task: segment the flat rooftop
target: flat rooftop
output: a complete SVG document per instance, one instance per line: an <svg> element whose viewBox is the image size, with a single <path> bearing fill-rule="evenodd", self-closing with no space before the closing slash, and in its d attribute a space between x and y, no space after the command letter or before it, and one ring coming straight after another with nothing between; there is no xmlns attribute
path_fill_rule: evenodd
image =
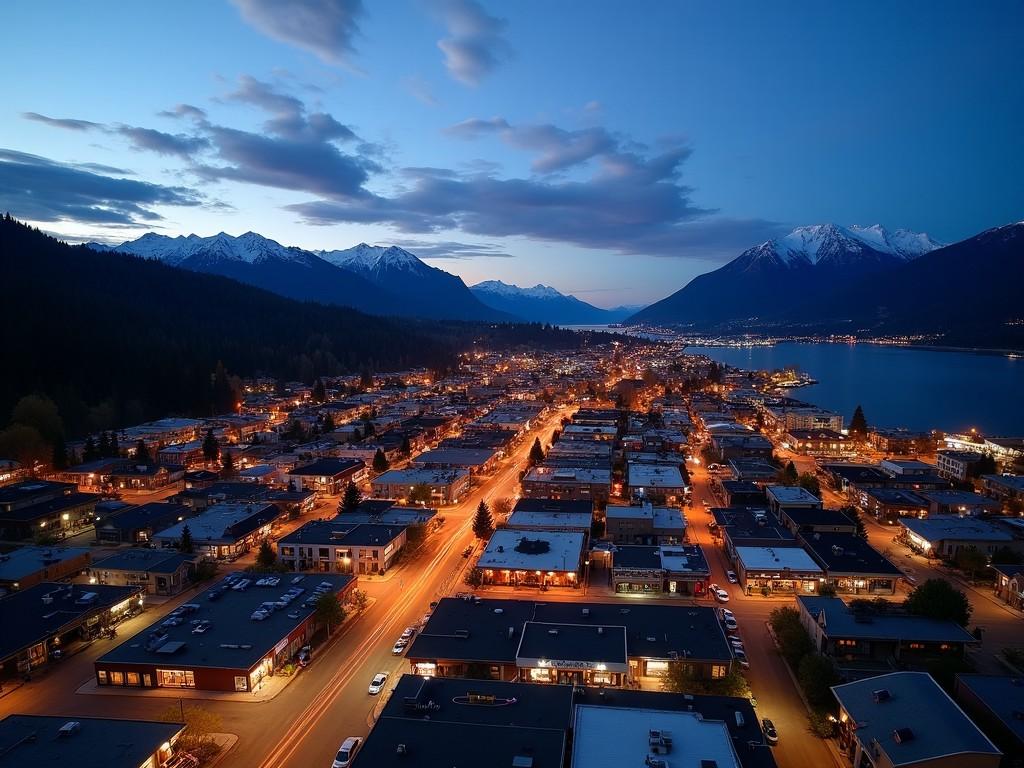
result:
<svg viewBox="0 0 1024 768"><path fill-rule="evenodd" d="M653 488L681 488L687 486L678 467L662 465L628 462L627 469L628 485L632 487Z"/></svg>
<svg viewBox="0 0 1024 768"><path fill-rule="evenodd" d="M611 485L611 471L607 469L580 467L550 467L542 465L531 469L523 479L523 482L572 483Z"/></svg>
<svg viewBox="0 0 1024 768"><path fill-rule="evenodd" d="M651 520L654 528L676 530L680 532L686 531L687 523L685 517L681 509L672 507L656 507L647 503L640 505L609 505L606 509L606 515L608 519L630 519L635 520L646 519Z"/></svg>
<svg viewBox="0 0 1024 768"><path fill-rule="evenodd" d="M1000 529L990 522L973 518L948 515L944 516L935 516L924 519L910 518L901 518L899 522L905 529L926 541L932 542L945 540L1009 542L1013 540L1012 535Z"/></svg>
<svg viewBox="0 0 1024 768"><path fill-rule="evenodd" d="M661 569L673 573L691 573L695 575L707 575L709 571L707 560L701 548L697 545L668 545L660 546L638 545L616 545L614 550L613 569Z"/></svg>
<svg viewBox="0 0 1024 768"><path fill-rule="evenodd" d="M729 729L723 721L706 720L697 712L626 708L580 705L576 710L571 768L589 768L593 766L644 766L648 758L663 757L672 768L704 768L710 764L720 768L740 768L741 764L734 748ZM651 752L651 734L656 729L669 739L672 746L666 755Z"/></svg>
<svg viewBox="0 0 1024 768"><path fill-rule="evenodd" d="M890 576L897 579L903 575L897 567L863 539L853 534L835 533L811 533L803 537L803 546L829 573L843 573Z"/></svg>
<svg viewBox="0 0 1024 768"><path fill-rule="evenodd" d="M146 763L162 744L172 741L185 726L180 723L153 722L137 720L120 720L73 716L55 716L12 714L0 721L0 768L20 768L52 766L73 766L77 768L137 768ZM63 737L58 731L70 721L79 724L72 734Z"/></svg>
<svg viewBox="0 0 1024 768"><path fill-rule="evenodd" d="M816 496L800 486L769 485L765 487L765 491L769 498L773 498L780 506L797 505L821 504L821 500Z"/></svg>
<svg viewBox="0 0 1024 768"><path fill-rule="evenodd" d="M456 467L474 467L483 465L494 458L496 452L491 449L463 448L440 448L434 450L430 450L420 454L411 460L411 465L444 465Z"/></svg>
<svg viewBox="0 0 1024 768"><path fill-rule="evenodd" d="M18 548L0 555L0 582L9 582L13 583L53 565L63 562L89 556L91 550L87 548L44 546L30 546Z"/></svg>
<svg viewBox="0 0 1024 768"><path fill-rule="evenodd" d="M822 573L821 569L808 553L800 547L760 547L738 546L736 550L737 557L746 571L772 571L788 569L794 572L803 573Z"/></svg>
<svg viewBox="0 0 1024 768"><path fill-rule="evenodd" d="M559 662L551 660L564 660L592 664L599 669L603 667L612 672L628 672L626 631L624 626L597 626L577 624L553 624L537 622L525 622L517 655L517 663L523 667L557 666Z"/></svg>
<svg viewBox="0 0 1024 768"><path fill-rule="evenodd" d="M343 591L354 578L348 575L322 573L302 576L283 574L276 585L258 586L259 574L231 574L189 601L198 608L183 616L181 624L167 625L168 616L158 620L97 660L98 667L110 664L173 664L178 668L210 668L249 669L270 652L278 642L310 617L315 611L312 601L321 585L336 593ZM282 602L264 620L254 620L251 615L264 604ZM153 633L166 634L166 640L147 651L147 642ZM290 590L301 591L287 604L283 604L283 595ZM201 633L195 632L194 622L209 622ZM250 582L244 589L232 589L245 580Z"/></svg>
<svg viewBox="0 0 1024 768"><path fill-rule="evenodd" d="M583 532L562 530L558 531L498 529L493 534L484 552L477 561L477 566L485 569L508 570L576 571L580 564L585 536Z"/></svg>
<svg viewBox="0 0 1024 768"><path fill-rule="evenodd" d="M970 692L993 717L998 720L1007 731L1011 732L1020 743L1024 744L1024 719L1019 714L1024 711L1024 682L1018 677L1001 675L968 674L962 673L956 675L956 695L959 697L961 687Z"/></svg>
<svg viewBox="0 0 1024 768"><path fill-rule="evenodd" d="M223 502L209 507L198 515L184 520L154 534L154 538L169 539L179 539L185 527L188 526L192 539L197 542L218 541L237 538L229 530L244 523L241 527L247 532L273 520L280 513L275 505L263 502Z"/></svg>
<svg viewBox="0 0 1024 768"><path fill-rule="evenodd" d="M810 615L816 618L824 611L826 634L831 637L869 640L878 639L913 641L971 643L976 639L963 628L953 622L900 613L855 612L839 597L800 596L796 599Z"/></svg>
<svg viewBox="0 0 1024 768"><path fill-rule="evenodd" d="M185 554L165 549L134 548L119 551L112 555L93 562L90 567L90 571L121 570L138 572L173 573L184 563L198 560L200 556L195 554Z"/></svg>
<svg viewBox="0 0 1024 768"><path fill-rule="evenodd" d="M468 470L460 468L452 469L434 469L415 468L411 469L403 469L389 470L378 476L371 482L375 485L407 485L426 484L434 486L451 484L461 479L469 476Z"/></svg>
<svg viewBox="0 0 1024 768"><path fill-rule="evenodd" d="M582 530L589 531L593 518L592 511L574 512L518 510L512 513L505 524L510 528L545 528L553 530ZM584 502L589 506L589 502Z"/></svg>

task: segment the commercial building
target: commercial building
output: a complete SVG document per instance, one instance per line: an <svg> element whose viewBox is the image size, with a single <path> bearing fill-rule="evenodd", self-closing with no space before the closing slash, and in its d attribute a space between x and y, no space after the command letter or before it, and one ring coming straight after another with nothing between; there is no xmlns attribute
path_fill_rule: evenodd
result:
<svg viewBox="0 0 1024 768"><path fill-rule="evenodd" d="M900 519L899 523L903 530L902 537L910 548L927 556L953 560L960 549L972 549L991 554L1001 547L1015 545L1014 536L985 520L955 516L938 516L925 519L907 518Z"/></svg>
<svg viewBox="0 0 1024 768"><path fill-rule="evenodd" d="M269 536L273 521L281 515L278 507L269 503L224 502L208 508L198 515L173 525L153 535L153 543L159 547L178 547L185 528L188 528L193 544L193 550L214 559L233 558L246 552Z"/></svg>
<svg viewBox="0 0 1024 768"><path fill-rule="evenodd" d="M593 519L593 502L588 500L564 500L519 498L505 524L506 528L518 530L543 530L576 531L589 535Z"/></svg>
<svg viewBox="0 0 1024 768"><path fill-rule="evenodd" d="M826 509L815 507L781 507L780 512L780 522L795 534L804 535L815 533L838 533L855 534L857 530L856 521L840 510Z"/></svg>
<svg viewBox="0 0 1024 768"><path fill-rule="evenodd" d="M484 583L503 586L561 586L576 587L580 586L583 564L584 545L588 535L582 532L560 530L552 531L534 530L526 531L502 528L494 532L475 565L483 572Z"/></svg>
<svg viewBox="0 0 1024 768"><path fill-rule="evenodd" d="M628 462L626 470L626 484L628 493L634 497L641 498L661 498L670 503L676 500L682 500L689 489L687 482L678 466Z"/></svg>
<svg viewBox="0 0 1024 768"><path fill-rule="evenodd" d="M185 728L184 723L105 719L89 717L12 714L0 720L0 768L26 768L30 766L73 766L77 768L157 768L171 764L177 751L175 745Z"/></svg>
<svg viewBox="0 0 1024 768"><path fill-rule="evenodd" d="M612 425L591 425L574 423L566 426L562 429L560 440L565 440L571 442L577 441L594 442L610 442L614 440L617 434L617 427Z"/></svg>
<svg viewBox="0 0 1024 768"><path fill-rule="evenodd" d="M313 462L292 468L287 475L287 482L293 484L297 490L306 489L329 495L339 495L350 481L357 483L364 481L367 473L365 462L358 459L321 458Z"/></svg>
<svg viewBox="0 0 1024 768"><path fill-rule="evenodd" d="M875 768L898 768L905 765L920 768L998 768L1002 756L999 750L929 674L918 672L895 672L832 687L832 691L839 704L839 745L855 766Z"/></svg>
<svg viewBox="0 0 1024 768"><path fill-rule="evenodd" d="M344 514L330 521L310 521L277 542L277 550L280 562L291 570L342 573L364 575L383 574L388 570L406 543L406 527L378 524L357 524L347 520L348 515Z"/></svg>
<svg viewBox="0 0 1024 768"><path fill-rule="evenodd" d="M851 533L816 533L800 536L803 547L825 572L826 583L834 588L837 593L859 596L895 596L897 585L903 574L896 566L861 538Z"/></svg>
<svg viewBox="0 0 1024 768"><path fill-rule="evenodd" d="M202 556L198 554L188 554L162 549L137 548L124 550L95 562L89 568L90 583L142 587L147 594L169 596L178 595L193 582L196 566Z"/></svg>
<svg viewBox="0 0 1024 768"><path fill-rule="evenodd" d="M735 480L723 480L721 485L725 498L727 507L753 506L764 505L766 500L763 488L755 483L749 481Z"/></svg>
<svg viewBox="0 0 1024 768"><path fill-rule="evenodd" d="M418 468L435 469L464 469L473 474L485 474L494 470L498 461L498 453L491 449L461 448L437 448L420 454L410 461L410 466Z"/></svg>
<svg viewBox="0 0 1024 768"><path fill-rule="evenodd" d="M920 452L926 452L934 447L935 442L931 435L927 432L880 428L869 428L868 435L868 442L874 450L891 455L914 455Z"/></svg>
<svg viewBox="0 0 1024 768"><path fill-rule="evenodd" d="M755 591L767 590L773 593L816 594L825 576L824 572L804 549L795 546L765 547L740 546L735 548L737 576L749 595Z"/></svg>
<svg viewBox="0 0 1024 768"><path fill-rule="evenodd" d="M154 535L193 515L192 508L182 504L155 502L135 506L127 506L111 513L103 514L97 508L95 527L97 541L112 544L128 543L133 544L145 544L152 541Z"/></svg>
<svg viewBox="0 0 1024 768"><path fill-rule="evenodd" d="M657 506L648 503L628 506L613 505L606 507L606 537L616 544L644 544L648 545L669 544L679 544L686 539L687 522L681 508Z"/></svg>
<svg viewBox="0 0 1024 768"><path fill-rule="evenodd" d="M721 540L722 544L731 563L736 564L738 547L773 547L777 548L797 546L794 534L782 524L764 508L729 507L727 508L713 508L711 512L714 519L709 525L713 535Z"/></svg>
<svg viewBox="0 0 1024 768"><path fill-rule="evenodd" d="M781 509L788 508L820 509L823 505L819 498L805 489L799 486L767 485L764 490L770 510L781 520L782 518Z"/></svg>
<svg viewBox="0 0 1024 768"><path fill-rule="evenodd" d="M500 680L523 679L532 682L621 687L641 677L656 677L664 673L672 661L685 660L696 677L714 679L728 675L733 657L715 611L709 607L686 607L686 621L680 621L680 607L638 603L594 603L442 598L425 626L410 646L406 656L415 674L442 677L469 677Z"/></svg>
<svg viewBox="0 0 1024 768"><path fill-rule="evenodd" d="M850 456L856 453L855 440L839 432L828 429L793 429L786 432L785 439L792 449L799 453L811 456L828 457L837 457Z"/></svg>
<svg viewBox="0 0 1024 768"><path fill-rule="evenodd" d="M463 469L440 470L422 469L387 470L372 481L372 490L374 498L395 499L407 499L415 486L426 486L430 491L432 504L445 505L456 504L470 489L470 473Z"/></svg>
<svg viewBox="0 0 1024 768"><path fill-rule="evenodd" d="M613 547L610 574L613 589L616 593L632 595L660 595L698 597L705 595L710 576L710 569L702 549L696 545L679 545L645 546L624 545Z"/></svg>
<svg viewBox="0 0 1024 768"><path fill-rule="evenodd" d="M1024 564L1003 564L993 563L991 567L995 574L994 590L997 596L1007 604L1019 610L1024 610Z"/></svg>
<svg viewBox="0 0 1024 768"><path fill-rule="evenodd" d="M102 686L125 687L198 689L241 692L257 690L263 678L293 658L300 648L309 643L319 626L315 616L315 602L321 594L335 594L342 601L355 584L354 577L335 574L319 574L307 576L258 578L254 575L232 574L201 594L99 658L94 664L97 683Z"/></svg>
<svg viewBox="0 0 1024 768"><path fill-rule="evenodd" d="M992 514L998 514L1003 510L1001 501L974 492L957 490L926 490L918 494L929 503L929 516L936 516L947 515L970 516Z"/></svg>
<svg viewBox="0 0 1024 768"><path fill-rule="evenodd" d="M774 482L778 476L779 469L763 459L747 458L735 458L729 460L728 465L733 477L737 480L758 483Z"/></svg>
<svg viewBox="0 0 1024 768"><path fill-rule="evenodd" d="M971 475L976 466L985 457L981 453L970 451L941 450L936 453L936 466L940 476L958 482L965 482Z"/></svg>
<svg viewBox="0 0 1024 768"><path fill-rule="evenodd" d="M525 497L538 498L603 501L609 497L611 485L611 469L602 469L579 467L553 467L541 465L530 469L521 482L522 492Z"/></svg>
<svg viewBox="0 0 1024 768"><path fill-rule="evenodd" d="M1003 766L1024 764L1024 682L1020 678L1012 676L961 673L956 675L953 696L966 712L1004 755Z"/></svg>
<svg viewBox="0 0 1024 768"><path fill-rule="evenodd" d="M45 582L10 594L0 600L0 676L24 673L45 664L60 651L79 640L89 640L142 606L143 590L137 587L62 584Z"/></svg>
<svg viewBox="0 0 1024 768"><path fill-rule="evenodd" d="M76 484L39 480L27 480L0 487L0 539L11 541L21 541L34 538L37 534L44 533L60 538L76 533L92 525L94 510L99 497L94 494L78 493Z"/></svg>
<svg viewBox="0 0 1024 768"><path fill-rule="evenodd" d="M908 490L888 488L867 488L859 493L861 505L867 513L873 515L877 520L893 525L902 517L927 517L930 506L929 502L918 494Z"/></svg>
<svg viewBox="0 0 1024 768"><path fill-rule="evenodd" d="M76 576L84 572L90 563L91 551L86 548L78 548L28 545L0 554L0 593L27 588L45 581L55 582Z"/></svg>
<svg viewBox="0 0 1024 768"><path fill-rule="evenodd" d="M983 475L981 479L986 493L991 496L1004 502L1015 501L1024 501L1024 476L1004 474L1002 475Z"/></svg>

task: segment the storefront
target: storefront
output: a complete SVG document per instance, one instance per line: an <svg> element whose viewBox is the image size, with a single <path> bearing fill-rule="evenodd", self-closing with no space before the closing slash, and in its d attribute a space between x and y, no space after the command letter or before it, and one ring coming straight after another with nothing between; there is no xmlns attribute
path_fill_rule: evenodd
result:
<svg viewBox="0 0 1024 768"><path fill-rule="evenodd" d="M627 662L600 662L566 659L517 659L522 678L530 682L570 685L620 687L628 681L629 666Z"/></svg>

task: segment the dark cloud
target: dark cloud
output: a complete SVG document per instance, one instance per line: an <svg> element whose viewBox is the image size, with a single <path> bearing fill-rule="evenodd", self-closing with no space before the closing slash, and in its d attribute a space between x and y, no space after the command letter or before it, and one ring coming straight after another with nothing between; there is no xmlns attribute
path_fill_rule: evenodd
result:
<svg viewBox="0 0 1024 768"><path fill-rule="evenodd" d="M445 55L445 65L451 75L464 84L475 86L501 63L511 56L511 47L503 36L506 21L488 14L476 0L440 0L437 5L448 31L448 36L438 41L437 45Z"/></svg>
<svg viewBox="0 0 1024 768"><path fill-rule="evenodd" d="M448 134L462 138L471 139L490 134L496 135L511 146L540 153L532 164L533 170L543 173L561 171L600 156L609 156L621 152L620 141L605 129L599 127L569 131L550 124L541 124L514 126L502 118L481 119L475 118L454 125L447 129Z"/></svg>
<svg viewBox="0 0 1024 768"><path fill-rule="evenodd" d="M134 171L126 169L98 163L87 162L85 163L77 163L73 167L108 175L135 175Z"/></svg>
<svg viewBox="0 0 1024 768"><path fill-rule="evenodd" d="M34 112L23 112L22 117L29 120L45 124L54 127L71 130L84 131L103 128L102 124L80 119L54 118L50 117Z"/></svg>
<svg viewBox="0 0 1024 768"><path fill-rule="evenodd" d="M488 243L466 243L455 241L431 241L408 239L392 240L392 244L414 252L420 259L460 259L483 258L513 258L513 254L508 253L499 245Z"/></svg>
<svg viewBox="0 0 1024 768"><path fill-rule="evenodd" d="M245 21L269 37L312 52L324 61L331 64L347 64L355 52L354 41L360 34L359 23L365 12L361 0L292 0L285 2L278 0L232 0L233 4L239 9Z"/></svg>
<svg viewBox="0 0 1024 768"><path fill-rule="evenodd" d="M169 187L133 179L112 178L83 168L12 150L0 149L0 209L9 211L22 218L34 221L74 221L118 225L159 221L162 217L151 208L158 205L193 206L201 204L202 200L196 193L182 187Z"/></svg>
<svg viewBox="0 0 1024 768"><path fill-rule="evenodd" d="M240 77L239 89L227 95L226 100L254 106L273 115L263 126L268 133L287 139L314 142L337 140L345 142L360 140L351 128L339 122L328 113L314 113L307 115L305 104L295 96L281 92L267 83L247 75Z"/></svg>
<svg viewBox="0 0 1024 768"><path fill-rule="evenodd" d="M209 146L209 141L201 136L191 136L183 134L171 134L148 128L119 125L115 130L121 135L128 139L135 148L144 151L150 151L163 155L169 155L188 158L205 149Z"/></svg>
<svg viewBox="0 0 1024 768"><path fill-rule="evenodd" d="M199 120L206 120L207 114L204 109L188 104L181 103L169 110L165 110L158 112L158 116L174 118L189 118Z"/></svg>

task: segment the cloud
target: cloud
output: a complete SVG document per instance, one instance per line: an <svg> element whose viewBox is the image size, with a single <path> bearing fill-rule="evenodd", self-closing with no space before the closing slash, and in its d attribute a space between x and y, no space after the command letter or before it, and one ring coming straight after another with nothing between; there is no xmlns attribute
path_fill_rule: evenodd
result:
<svg viewBox="0 0 1024 768"><path fill-rule="evenodd" d="M542 124L514 126L502 118L479 119L473 118L449 127L447 134L470 140L488 134L497 134L505 143L515 147L540 153L530 166L535 172L546 173L560 171L584 163L598 156L610 156L622 151L619 140L605 129L598 127L573 131L565 130L551 124Z"/></svg>
<svg viewBox="0 0 1024 768"><path fill-rule="evenodd" d="M205 149L209 146L209 141L201 136L191 136L183 134L171 134L148 128L119 125L115 130L130 141L134 148L145 151L150 151L163 155L169 155L188 158Z"/></svg>
<svg viewBox="0 0 1024 768"><path fill-rule="evenodd" d="M77 119L55 118L50 117L34 112L23 112L22 117L29 120L42 123L50 126L69 130L84 131L104 128L101 124L90 121Z"/></svg>
<svg viewBox="0 0 1024 768"><path fill-rule="evenodd" d="M0 209L10 211L22 218L34 221L76 221L115 225L128 225L161 220L162 216L152 209L155 205L196 206L202 204L202 198L192 191L181 187L170 187L133 179L113 178L84 168L9 149L0 149Z"/></svg>
<svg viewBox="0 0 1024 768"><path fill-rule="evenodd" d="M280 0L232 0L246 22L267 36L313 53L328 64L341 65L349 64L355 52L354 42L360 35L359 23L364 14L362 0L291 0L287 3Z"/></svg>
<svg viewBox="0 0 1024 768"><path fill-rule="evenodd" d="M240 79L239 89L225 96L226 100L252 105L269 113L274 116L264 124L265 130L269 133L292 140L321 141L336 140L358 142L359 138L351 128L340 123L328 113L314 113L307 115L305 104L295 96L281 92L271 85L245 74Z"/></svg>
<svg viewBox="0 0 1024 768"><path fill-rule="evenodd" d="M502 35L506 24L505 20L489 15L476 0L443 0L437 5L448 31L448 36L439 40L437 44L445 56L445 66L453 77L466 85L475 86L501 63L512 56L512 48Z"/></svg>
<svg viewBox="0 0 1024 768"><path fill-rule="evenodd" d="M403 80L403 84L412 96L422 103L428 106L437 106L438 102L429 83L419 75L413 75Z"/></svg>
<svg viewBox="0 0 1024 768"><path fill-rule="evenodd" d="M508 258L514 258L513 254L506 253L499 245L488 243L466 243L455 241L430 241L410 239L401 239L391 241L395 245L413 251L419 258L428 260L439 259Z"/></svg>
<svg viewBox="0 0 1024 768"><path fill-rule="evenodd" d="M165 110L158 112L158 116L173 118L190 118L198 120L205 120L207 116L205 110L190 104L181 103L169 110Z"/></svg>

